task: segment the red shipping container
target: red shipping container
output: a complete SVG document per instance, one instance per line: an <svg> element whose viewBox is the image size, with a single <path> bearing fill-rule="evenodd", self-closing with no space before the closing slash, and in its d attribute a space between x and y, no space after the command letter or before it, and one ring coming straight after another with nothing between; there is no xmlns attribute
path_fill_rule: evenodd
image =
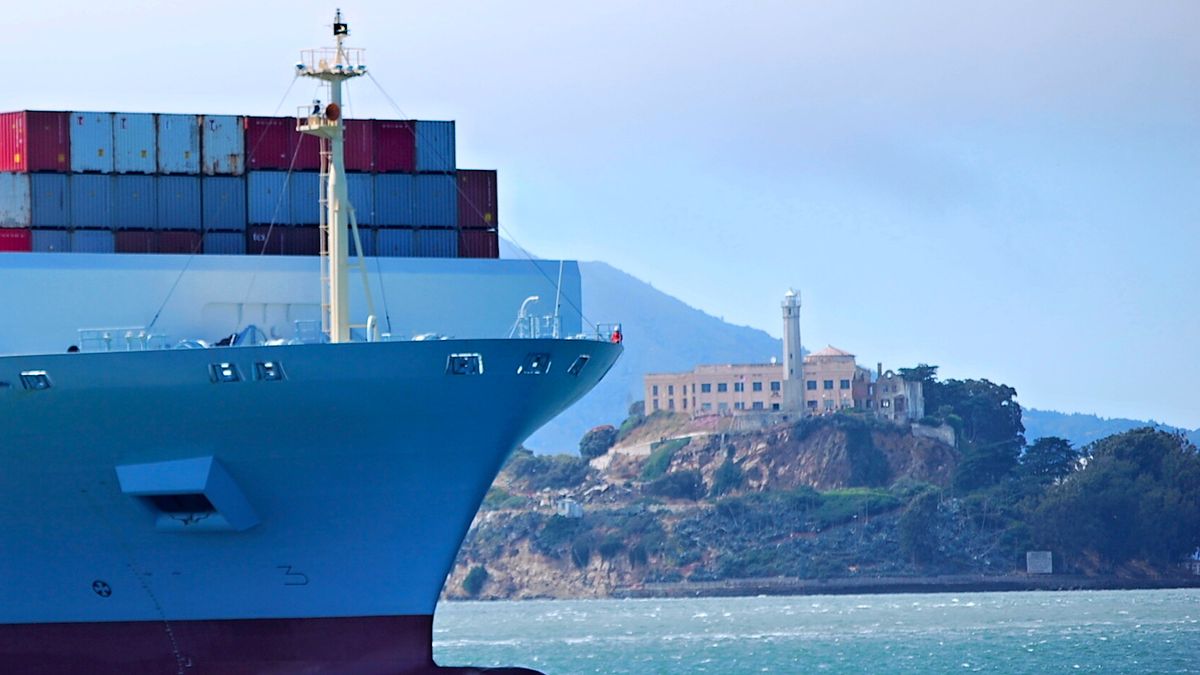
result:
<svg viewBox="0 0 1200 675"><path fill-rule="evenodd" d="M374 169L378 173L401 172L415 172L415 134L413 122L400 120L374 120L373 129L375 150Z"/></svg>
<svg viewBox="0 0 1200 675"><path fill-rule="evenodd" d="M314 171L320 169L320 139L315 136L295 131L292 138L292 149L295 154L294 170Z"/></svg>
<svg viewBox="0 0 1200 675"><path fill-rule="evenodd" d="M370 172L374 170L374 125L373 120L346 119L344 126L344 149L345 167L347 171Z"/></svg>
<svg viewBox="0 0 1200 675"><path fill-rule="evenodd" d="M247 255L319 255L321 230L317 227L283 227L277 225L273 227L267 226L255 226L250 228Z"/></svg>
<svg viewBox="0 0 1200 675"><path fill-rule="evenodd" d="M244 122L245 134L245 147L247 166L252 170L262 170L266 169L287 170L291 163L296 121L290 117L247 117Z"/></svg>
<svg viewBox="0 0 1200 675"><path fill-rule="evenodd" d="M117 231L115 235L115 252L120 253L134 253L145 254L158 252L158 233L151 231Z"/></svg>
<svg viewBox="0 0 1200 675"><path fill-rule="evenodd" d="M463 258L487 258L494 259L499 257L499 243L497 230L468 229L459 231L458 257Z"/></svg>
<svg viewBox="0 0 1200 675"><path fill-rule="evenodd" d="M189 231L165 231L159 233L158 242L158 252L165 254L188 254L199 253L202 247L202 237L199 232Z"/></svg>
<svg viewBox="0 0 1200 675"><path fill-rule="evenodd" d="M0 252L30 252L32 249L32 237L31 230L27 229L0 229Z"/></svg>
<svg viewBox="0 0 1200 675"><path fill-rule="evenodd" d="M70 171L70 148L69 117L67 112L40 112L23 111L0 114L0 172L33 172L46 171L66 173Z"/></svg>
<svg viewBox="0 0 1200 675"><path fill-rule="evenodd" d="M461 170L457 171L458 226L464 228L493 229L498 227L497 208L497 175L495 170Z"/></svg>

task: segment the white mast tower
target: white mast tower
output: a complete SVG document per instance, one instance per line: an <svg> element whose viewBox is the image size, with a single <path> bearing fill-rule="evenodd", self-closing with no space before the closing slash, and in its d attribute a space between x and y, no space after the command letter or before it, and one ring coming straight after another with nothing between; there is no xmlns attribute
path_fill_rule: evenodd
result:
<svg viewBox="0 0 1200 675"><path fill-rule="evenodd" d="M801 302L799 294L795 290L789 289L781 303L784 327L784 401L783 410L800 411L804 409L804 384L803 357L800 334L800 318Z"/></svg>
<svg viewBox="0 0 1200 675"><path fill-rule="evenodd" d="M322 110L318 102L310 109L306 105L297 116L298 131L319 137L321 145L322 205L322 326L331 343L350 342L350 328L365 327L368 341L376 339L377 327L355 215L349 200L344 165L344 129L342 121L342 86L344 81L367 74L363 49L344 48L343 41L349 34L348 24L344 22L339 8L332 25L337 47L301 51L301 61L296 65L297 75L315 78L326 83L329 91L329 104ZM348 275L348 245L351 232L354 239L360 273L367 302L368 318L366 325L351 326L349 318Z"/></svg>

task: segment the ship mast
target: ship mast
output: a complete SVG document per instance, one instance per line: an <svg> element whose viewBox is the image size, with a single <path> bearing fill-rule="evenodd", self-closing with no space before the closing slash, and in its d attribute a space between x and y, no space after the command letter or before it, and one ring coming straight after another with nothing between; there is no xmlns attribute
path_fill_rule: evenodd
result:
<svg viewBox="0 0 1200 675"><path fill-rule="evenodd" d="M369 290L366 286L366 271L361 259L361 247L353 211L349 201L344 163L344 127L342 121L342 88L344 81L367 74L362 49L348 49L343 44L350 31L338 8L333 25L336 47L302 51L301 61L297 66L297 74L321 80L328 85L330 103L322 110L318 102L298 116L298 131L319 137L321 143L322 191L323 198L322 229L324 233L322 251L323 327L331 343L350 342L348 279L349 225L352 225L368 305L367 340L374 340L374 313Z"/></svg>

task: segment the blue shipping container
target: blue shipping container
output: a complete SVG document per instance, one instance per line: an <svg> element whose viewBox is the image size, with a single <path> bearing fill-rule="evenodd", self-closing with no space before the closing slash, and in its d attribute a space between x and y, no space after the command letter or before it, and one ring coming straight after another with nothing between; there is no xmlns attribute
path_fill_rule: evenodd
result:
<svg viewBox="0 0 1200 675"><path fill-rule="evenodd" d="M457 230L435 229L422 229L414 231L414 257L458 258L458 234Z"/></svg>
<svg viewBox="0 0 1200 675"><path fill-rule="evenodd" d="M64 174L30 174L32 206L32 227L67 228L70 223L70 198L69 177Z"/></svg>
<svg viewBox="0 0 1200 675"><path fill-rule="evenodd" d="M415 225L425 227L457 227L457 181L453 174L414 175L413 182L414 194L413 201Z"/></svg>
<svg viewBox="0 0 1200 675"><path fill-rule="evenodd" d="M374 224L378 226L392 227L399 226L410 226L414 224L413 193L413 176L408 174L377 174L375 178L375 211Z"/></svg>
<svg viewBox="0 0 1200 675"><path fill-rule="evenodd" d="M455 152L455 123L451 121L423 121L417 120L415 124L416 168L417 172L449 172L454 170L456 165Z"/></svg>
<svg viewBox="0 0 1200 675"><path fill-rule="evenodd" d="M375 255L379 256L396 257L411 257L414 253L414 230L406 229L381 229L376 231Z"/></svg>
<svg viewBox="0 0 1200 675"><path fill-rule="evenodd" d="M9 173L0 173L0 227L9 228L23 228L30 227L32 222L32 206L31 189L29 174Z"/></svg>
<svg viewBox="0 0 1200 675"><path fill-rule="evenodd" d="M71 112L69 121L70 135L71 172L92 172L111 173L114 167L113 160L113 113L91 112Z"/></svg>
<svg viewBox="0 0 1200 675"><path fill-rule="evenodd" d="M359 239L363 250L362 255L366 257L371 257L376 256L376 239L374 230L360 225L358 228ZM357 257L357 251L354 236L352 228L349 232L348 255L352 258Z"/></svg>
<svg viewBox="0 0 1200 675"><path fill-rule="evenodd" d="M75 174L70 177L70 226L76 228L96 228L111 229L113 225L113 176L107 175Z"/></svg>
<svg viewBox="0 0 1200 675"><path fill-rule="evenodd" d="M352 173L347 175L347 187L349 199L354 210L356 222L360 226L370 226L375 223L374 212L374 177L369 174Z"/></svg>
<svg viewBox="0 0 1200 675"><path fill-rule="evenodd" d="M201 215L201 191L200 176L160 176L156 177L157 187L157 228L163 230L200 230L202 226Z"/></svg>
<svg viewBox="0 0 1200 675"><path fill-rule="evenodd" d="M106 230L77 230L72 233L71 240L71 251L77 253L113 253L115 249L115 238L113 232Z"/></svg>
<svg viewBox="0 0 1200 675"><path fill-rule="evenodd" d="M243 125L242 118L237 116L205 115L202 119L202 135L201 139L202 161L202 172L208 175L242 175L245 166Z"/></svg>
<svg viewBox="0 0 1200 675"><path fill-rule="evenodd" d="M157 164L159 173L168 174L198 174L200 170L200 122L198 116L182 114L158 114L157 119Z"/></svg>
<svg viewBox="0 0 1200 675"><path fill-rule="evenodd" d="M34 174L0 173L0 228L27 228L32 227L65 228L69 225L68 194L68 176L63 174Z"/></svg>
<svg viewBox="0 0 1200 675"><path fill-rule="evenodd" d="M242 233L210 232L203 235L203 254L229 255L244 255L246 251L246 235Z"/></svg>
<svg viewBox="0 0 1200 675"><path fill-rule="evenodd" d="M290 184L288 190L291 203L291 211L289 224L296 225L319 225L321 208L320 199L320 174L310 172L292 172L290 178Z"/></svg>
<svg viewBox="0 0 1200 675"><path fill-rule="evenodd" d="M148 113L113 113L113 136L114 170L118 173L135 173L154 174L157 166L156 134L155 115Z"/></svg>
<svg viewBox="0 0 1200 675"><path fill-rule="evenodd" d="M118 229L150 230L155 228L158 213L157 204L157 193L154 176L132 175L117 175L113 179L114 200L113 224Z"/></svg>
<svg viewBox="0 0 1200 675"><path fill-rule="evenodd" d="M201 180L202 208L202 223L205 230L230 231L245 231L247 223L246 202L246 179L235 177L215 177L203 176Z"/></svg>
<svg viewBox="0 0 1200 675"><path fill-rule="evenodd" d="M70 232L65 230L44 230L36 229L32 231L32 252L55 253L71 252L70 237Z"/></svg>
<svg viewBox="0 0 1200 675"><path fill-rule="evenodd" d="M255 225L261 224L266 225L274 224L283 225L291 225L291 207L288 177L287 172L269 171L255 171L247 174L246 193L248 223Z"/></svg>

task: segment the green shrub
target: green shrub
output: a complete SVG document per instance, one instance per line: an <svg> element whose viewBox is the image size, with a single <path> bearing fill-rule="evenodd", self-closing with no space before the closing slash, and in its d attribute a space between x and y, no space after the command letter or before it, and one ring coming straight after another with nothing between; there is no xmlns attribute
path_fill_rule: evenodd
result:
<svg viewBox="0 0 1200 675"><path fill-rule="evenodd" d="M650 481L658 478L665 474L670 465L676 451L688 445L691 438L678 438L652 444L653 451L643 466L640 478L644 481Z"/></svg>
<svg viewBox="0 0 1200 675"><path fill-rule="evenodd" d="M471 597L477 597L490 576L484 567L477 565L470 570L464 579L462 583L463 590Z"/></svg>
<svg viewBox="0 0 1200 675"><path fill-rule="evenodd" d="M580 455L586 459L591 459L604 455L615 444L618 432L612 425L603 425L590 429L580 440L579 449Z"/></svg>
<svg viewBox="0 0 1200 675"><path fill-rule="evenodd" d="M697 500L704 495L704 486L702 478L699 472L694 470L669 473L645 485L645 491L649 494L671 499L680 499Z"/></svg>
<svg viewBox="0 0 1200 675"><path fill-rule="evenodd" d="M586 459L569 455L528 455L515 457L508 469L513 478L519 481L530 491L536 491L546 488L554 489L575 487L581 484L586 477L589 467Z"/></svg>
<svg viewBox="0 0 1200 675"><path fill-rule="evenodd" d="M713 473L713 482L710 492L710 496L716 497L738 489L742 486L744 479L743 473L741 469L731 458L727 458L725 462Z"/></svg>
<svg viewBox="0 0 1200 675"><path fill-rule="evenodd" d="M501 488L493 486L488 491L484 498L482 505L482 509L487 510L495 510L521 508L527 505L528 499L522 496L512 494Z"/></svg>
<svg viewBox="0 0 1200 675"><path fill-rule="evenodd" d="M619 552L625 548L625 543L620 537L614 534L607 534L600 542L596 548L602 559L606 561L612 560Z"/></svg>
<svg viewBox="0 0 1200 675"><path fill-rule="evenodd" d="M898 530L901 551L915 563L920 564L932 562L937 552L936 518L940 497L936 491L926 491L916 496L905 509L898 522Z"/></svg>

